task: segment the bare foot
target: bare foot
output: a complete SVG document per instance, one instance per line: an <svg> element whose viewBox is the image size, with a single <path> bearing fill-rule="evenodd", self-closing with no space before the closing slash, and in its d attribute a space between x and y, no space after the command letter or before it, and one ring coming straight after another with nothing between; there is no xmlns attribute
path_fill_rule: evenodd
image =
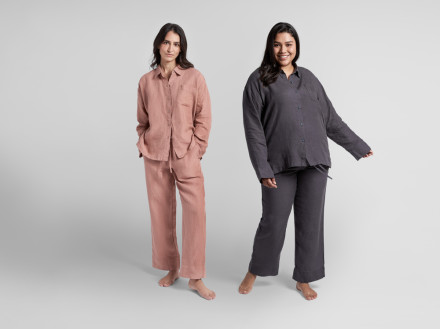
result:
<svg viewBox="0 0 440 329"><path fill-rule="evenodd" d="M317 293L310 287L308 283L303 283L297 282L296 287L296 289L300 291L303 295L306 300L312 300L316 298L317 298Z"/></svg>
<svg viewBox="0 0 440 329"><path fill-rule="evenodd" d="M179 276L178 273L180 272L177 270L171 270L173 271L169 271L167 275L160 279L158 283L160 287L168 287L172 285Z"/></svg>
<svg viewBox="0 0 440 329"><path fill-rule="evenodd" d="M254 274L248 271L245 277L241 283L239 287L239 293L242 294L246 294L250 293L252 289L257 276L257 275Z"/></svg>
<svg viewBox="0 0 440 329"><path fill-rule="evenodd" d="M197 291L201 297L206 298L204 299L210 300L214 299L216 297L215 292L211 290L206 287L201 279L190 279L188 284L189 288L190 288Z"/></svg>

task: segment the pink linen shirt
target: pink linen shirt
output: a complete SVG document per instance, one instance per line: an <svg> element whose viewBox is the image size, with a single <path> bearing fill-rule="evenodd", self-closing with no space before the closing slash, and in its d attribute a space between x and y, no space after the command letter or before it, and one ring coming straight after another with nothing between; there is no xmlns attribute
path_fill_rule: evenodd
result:
<svg viewBox="0 0 440 329"><path fill-rule="evenodd" d="M193 147L199 147L198 152L200 159L206 150L211 126L211 104L208 89L203 75L194 68L183 69L179 66L175 67L169 79L165 78L163 70L159 67L143 75L139 81L138 92L137 117L138 124L136 128L139 138L137 145L140 157L144 156L153 160L167 161L169 158L171 141L175 153L179 159L184 157L187 151Z"/></svg>

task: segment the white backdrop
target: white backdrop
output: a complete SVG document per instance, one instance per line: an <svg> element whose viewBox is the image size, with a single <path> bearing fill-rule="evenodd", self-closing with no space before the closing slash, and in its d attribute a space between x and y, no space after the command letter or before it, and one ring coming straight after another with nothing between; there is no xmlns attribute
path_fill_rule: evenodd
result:
<svg viewBox="0 0 440 329"><path fill-rule="evenodd" d="M172 328L277 327L341 328L439 327L437 316L440 268L438 260L440 219L438 207L439 170L438 135L439 6L435 1L215 1L2 1L0 5L0 292L0 326L7 328ZM289 22L298 30L302 50L298 64L311 70L320 79L341 118L372 147L375 156L358 161L331 141L332 166L327 191L325 227L326 253L326 278L312 284L319 294L317 301L307 302L295 290L292 276L294 251L293 217L289 224L278 277L260 278L250 296L238 295L237 288L246 271L261 210L260 187L249 160L242 125L241 95L248 75L260 65L269 28L279 21ZM184 278L170 288L159 288L156 282L163 272L151 268L151 237L143 165L136 148L136 102L138 78L149 70L153 40L162 25L170 21L184 28L189 44L188 57L205 76L212 99L213 121L209 147L202 161L206 184L207 220L207 285L216 291L217 299L209 303L188 290Z"/></svg>

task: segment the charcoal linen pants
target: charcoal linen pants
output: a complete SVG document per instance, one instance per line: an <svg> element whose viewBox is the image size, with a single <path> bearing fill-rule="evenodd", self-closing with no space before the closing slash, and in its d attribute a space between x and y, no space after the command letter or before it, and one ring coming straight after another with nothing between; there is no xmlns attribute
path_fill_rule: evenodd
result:
<svg viewBox="0 0 440 329"><path fill-rule="evenodd" d="M323 226L325 196L328 167L321 166L317 167L307 166L309 167L294 167L275 175L278 188L269 188L262 185L262 203L263 213L255 236L252 255L249 267L250 272L259 276L273 276L278 274L280 255L284 242L288 219L293 205L295 228L295 266L293 274L293 279L299 282L309 282L321 279L325 276L324 263L324 247Z"/></svg>

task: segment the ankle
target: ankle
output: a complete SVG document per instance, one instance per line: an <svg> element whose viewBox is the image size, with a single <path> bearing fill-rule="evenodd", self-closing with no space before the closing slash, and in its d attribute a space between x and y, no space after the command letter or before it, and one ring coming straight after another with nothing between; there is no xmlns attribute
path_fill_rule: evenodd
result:
<svg viewBox="0 0 440 329"><path fill-rule="evenodd" d="M203 280L201 279L189 279L189 282L194 283L200 282Z"/></svg>

